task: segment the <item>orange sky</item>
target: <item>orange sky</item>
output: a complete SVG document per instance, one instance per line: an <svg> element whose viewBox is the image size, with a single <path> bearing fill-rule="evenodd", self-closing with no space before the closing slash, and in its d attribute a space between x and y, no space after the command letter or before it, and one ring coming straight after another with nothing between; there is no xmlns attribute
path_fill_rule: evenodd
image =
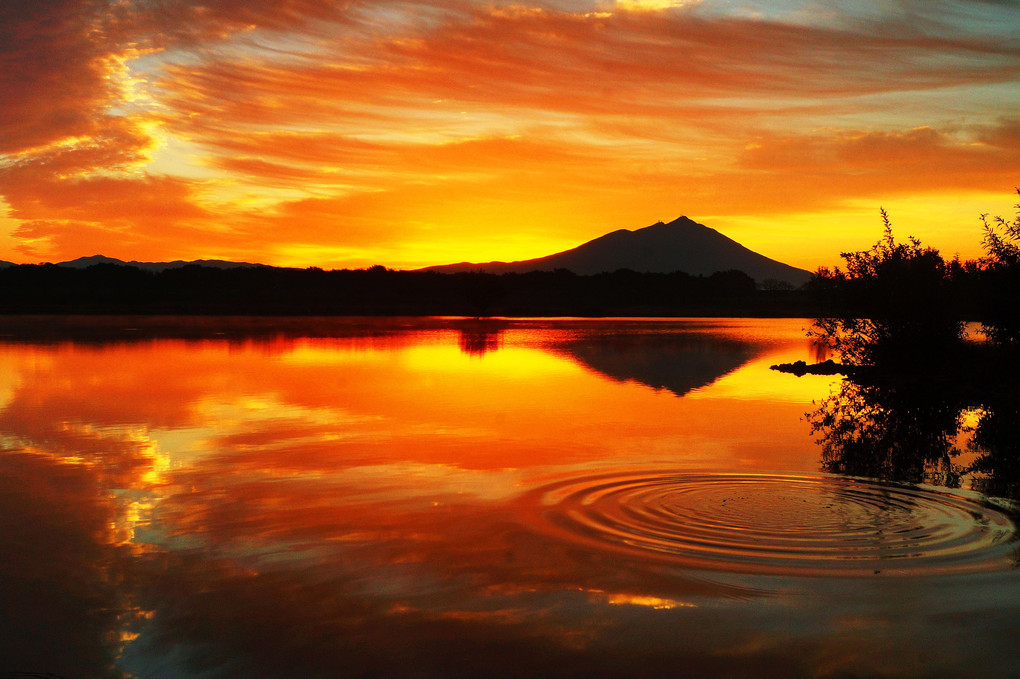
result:
<svg viewBox="0 0 1020 679"><path fill-rule="evenodd" d="M0 259L18 262L57 261L99 253L127 260L219 258L293 266L408 268L464 260L525 259L563 250L617 228L637 228L685 214L769 256L809 269L837 263L840 250L865 249L881 235L880 205L889 210L899 236L915 235L949 255L978 256L981 212L1012 216L1020 170L1020 17L1013 3L990 0L760 0L538 0L515 3L453 0L5 0L0 9Z"/></svg>

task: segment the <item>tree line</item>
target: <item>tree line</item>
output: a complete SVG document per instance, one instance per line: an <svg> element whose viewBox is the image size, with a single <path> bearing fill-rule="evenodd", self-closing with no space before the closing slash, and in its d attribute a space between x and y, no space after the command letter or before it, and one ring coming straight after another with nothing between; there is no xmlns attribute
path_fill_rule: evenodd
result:
<svg viewBox="0 0 1020 679"><path fill-rule="evenodd" d="M0 313L96 314L353 315L556 316L804 315L806 293L782 288L760 289L752 278L739 271L718 272L709 276L694 276L684 273L641 273L626 269L594 275L576 275L566 270L497 274L481 272L449 273L397 271L378 266L355 270L337 270L249 267L225 269L196 265L153 272L126 265L98 264L81 269L50 264L13 266L0 270Z"/></svg>

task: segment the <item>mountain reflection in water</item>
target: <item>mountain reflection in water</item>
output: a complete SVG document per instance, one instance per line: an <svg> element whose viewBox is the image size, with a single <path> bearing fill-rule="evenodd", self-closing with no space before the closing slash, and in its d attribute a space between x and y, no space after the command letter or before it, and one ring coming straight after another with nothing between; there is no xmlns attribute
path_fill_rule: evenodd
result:
<svg viewBox="0 0 1020 679"><path fill-rule="evenodd" d="M677 325L617 322L609 324L592 321L585 333L569 333L562 339L551 342L544 348L562 355L609 378L623 382L632 380L657 389L666 389L678 396L708 385L762 353L766 347L739 335L711 335L703 332L677 331ZM509 327L508 321L489 319L466 320L458 325L460 349L475 356L500 349L503 334Z"/></svg>
<svg viewBox="0 0 1020 679"><path fill-rule="evenodd" d="M634 380L657 389L666 389L679 397L692 390L709 385L720 377L736 369L761 353L763 348L740 338L713 337L695 334L628 333L579 338L557 345L554 349L606 376L619 381Z"/></svg>
<svg viewBox="0 0 1020 679"><path fill-rule="evenodd" d="M853 419L868 411L840 409L826 430L805 415L857 396L831 377L794 378L768 371L770 363L814 358L798 320L546 321L446 319L181 319L89 319L84 337L75 338L70 320L56 319L65 338L33 335L9 324L0 359L0 673L36 672L68 677L479 677L483 676L1008 677L1016 669L1020 603L1011 515L966 489L1009 486L996 460L1010 459L1008 406L989 402L976 430L952 439L950 416L934 415L935 436L886 419L860 427L874 441L927 447L917 464L883 445L849 447ZM954 463L956 489L850 478L843 473L931 483L929 460ZM895 411L913 413L905 392ZM929 428L929 419L912 415L914 428Z"/></svg>

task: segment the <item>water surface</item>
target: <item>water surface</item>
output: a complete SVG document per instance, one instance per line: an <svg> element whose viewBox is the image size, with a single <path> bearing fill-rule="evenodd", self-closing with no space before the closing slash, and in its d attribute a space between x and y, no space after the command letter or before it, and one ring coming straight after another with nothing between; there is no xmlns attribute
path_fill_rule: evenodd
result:
<svg viewBox="0 0 1020 679"><path fill-rule="evenodd" d="M483 676L1014 677L1020 602L1014 518L1008 500L981 493L995 474L970 472L966 432L940 438L917 416L898 428L867 413L873 404L832 377L787 375L768 370L773 363L820 358L797 320L749 320L177 319L39 319L5 323L0 354L0 672L46 672L68 677L479 677ZM864 443L878 425L911 455Z"/></svg>

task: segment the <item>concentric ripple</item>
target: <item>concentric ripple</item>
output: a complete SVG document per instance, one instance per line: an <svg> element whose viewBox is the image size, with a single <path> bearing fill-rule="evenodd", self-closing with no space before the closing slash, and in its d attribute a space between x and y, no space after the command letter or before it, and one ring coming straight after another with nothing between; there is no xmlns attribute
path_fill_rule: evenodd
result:
<svg viewBox="0 0 1020 679"><path fill-rule="evenodd" d="M1014 560L1016 527L1008 515L962 494L834 476L739 473L646 473L605 475L564 480L538 489L527 499L536 508L536 526L539 531L602 551L610 551L694 568L743 573L817 575L958 573L1011 567Z"/></svg>

